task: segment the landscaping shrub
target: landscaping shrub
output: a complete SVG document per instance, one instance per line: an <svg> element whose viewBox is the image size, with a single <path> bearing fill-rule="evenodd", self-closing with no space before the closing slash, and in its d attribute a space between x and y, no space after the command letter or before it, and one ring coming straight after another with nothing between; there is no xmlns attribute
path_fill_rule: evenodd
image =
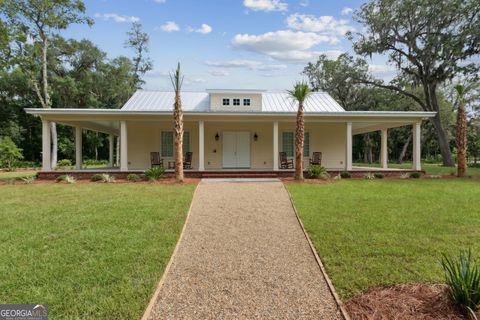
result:
<svg viewBox="0 0 480 320"><path fill-rule="evenodd" d="M347 171L344 171L340 173L340 177L344 179L349 178L353 177L352 176L351 173Z"/></svg>
<svg viewBox="0 0 480 320"><path fill-rule="evenodd" d="M30 184L34 182L36 178L35 176L31 176L27 177L22 177L21 180L26 184Z"/></svg>
<svg viewBox="0 0 480 320"><path fill-rule="evenodd" d="M376 178L375 175L370 172L369 172L364 175L364 179L370 180L374 180Z"/></svg>
<svg viewBox="0 0 480 320"><path fill-rule="evenodd" d="M145 175L148 179L152 181L157 180L163 177L165 172L164 168L158 167L154 167L149 169L148 168L145 172Z"/></svg>
<svg viewBox="0 0 480 320"><path fill-rule="evenodd" d="M458 257L454 258L443 255L441 263L445 273L446 282L449 288L449 296L453 303L457 305L466 315L476 311L480 306L480 266L478 262L472 255L471 250L466 251L461 251Z"/></svg>
<svg viewBox="0 0 480 320"><path fill-rule="evenodd" d="M23 159L22 149L18 148L15 144L10 137L0 137L0 167L6 168L10 171L14 170L16 166L17 161Z"/></svg>
<svg viewBox="0 0 480 320"><path fill-rule="evenodd" d="M71 167L72 165L72 161L69 159L62 159L57 162L57 167L63 168L67 167Z"/></svg>
<svg viewBox="0 0 480 320"><path fill-rule="evenodd" d="M470 163L469 162L468 167L473 168L480 168L480 162L476 163Z"/></svg>
<svg viewBox="0 0 480 320"><path fill-rule="evenodd" d="M131 173L133 174L128 174L127 179L128 181L132 182L136 182L140 180L141 179L139 175L135 174Z"/></svg>
<svg viewBox="0 0 480 320"><path fill-rule="evenodd" d="M14 162L14 167L19 168L36 168L41 167L41 164L37 162L33 161L18 160Z"/></svg>
<svg viewBox="0 0 480 320"><path fill-rule="evenodd" d="M410 173L409 177L415 179L419 179L421 176L422 175L418 172L414 172Z"/></svg>
<svg viewBox="0 0 480 320"><path fill-rule="evenodd" d="M55 179L57 183L58 182L64 182L66 180L67 176L68 175L61 175L59 176Z"/></svg>
<svg viewBox="0 0 480 320"><path fill-rule="evenodd" d="M108 164L108 161L106 160L99 160L91 159L87 159L83 161L83 165L86 166L103 166Z"/></svg>
<svg viewBox="0 0 480 320"><path fill-rule="evenodd" d="M76 183L76 180L74 176L68 175L60 175L62 176L58 176L56 179L57 182L65 182L69 184L73 184Z"/></svg>
<svg viewBox="0 0 480 320"><path fill-rule="evenodd" d="M377 179L382 179L384 178L384 174L382 173L374 173L374 177Z"/></svg>
<svg viewBox="0 0 480 320"><path fill-rule="evenodd" d="M102 181L105 183L114 183L115 181L115 177L111 175L107 174L102 174L101 177L102 177Z"/></svg>
<svg viewBox="0 0 480 320"><path fill-rule="evenodd" d="M401 174L400 178L403 179L409 179L410 178L410 174L408 173L405 173Z"/></svg>
<svg viewBox="0 0 480 320"><path fill-rule="evenodd" d="M326 168L319 165L312 165L308 167L307 170L309 177L313 178L328 179L330 176L327 171Z"/></svg>
<svg viewBox="0 0 480 320"><path fill-rule="evenodd" d="M90 180L94 182L101 181L103 180L103 178L101 174L96 174L92 176Z"/></svg>

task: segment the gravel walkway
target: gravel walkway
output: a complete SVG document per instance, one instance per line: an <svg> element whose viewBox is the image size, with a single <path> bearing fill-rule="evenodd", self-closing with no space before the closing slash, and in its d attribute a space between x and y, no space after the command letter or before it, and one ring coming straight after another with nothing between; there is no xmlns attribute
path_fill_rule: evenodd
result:
<svg viewBox="0 0 480 320"><path fill-rule="evenodd" d="M281 182L201 182L198 187L184 234L151 313L149 319L342 319L334 299L330 292L295 216L288 195Z"/></svg>

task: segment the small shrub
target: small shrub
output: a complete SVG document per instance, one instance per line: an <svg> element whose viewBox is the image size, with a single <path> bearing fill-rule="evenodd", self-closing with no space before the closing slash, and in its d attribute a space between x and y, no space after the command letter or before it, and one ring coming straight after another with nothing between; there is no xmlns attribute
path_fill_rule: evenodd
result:
<svg viewBox="0 0 480 320"><path fill-rule="evenodd" d="M403 179L409 179L410 178L410 174L408 173L405 173L401 174L400 178Z"/></svg>
<svg viewBox="0 0 480 320"><path fill-rule="evenodd" d="M409 177L415 179L419 179L421 176L422 175L418 172L414 172L410 173Z"/></svg>
<svg viewBox="0 0 480 320"><path fill-rule="evenodd" d="M115 181L115 177L111 175L107 174L102 174L101 177L102 177L102 181L105 183L114 183Z"/></svg>
<svg viewBox="0 0 480 320"><path fill-rule="evenodd" d="M63 168L67 167L71 167L72 165L72 161L69 159L62 159L57 162L57 167Z"/></svg>
<svg viewBox="0 0 480 320"><path fill-rule="evenodd" d="M108 164L108 161L106 160L99 160L91 159L87 159L83 161L83 165L86 166L103 166Z"/></svg>
<svg viewBox="0 0 480 320"><path fill-rule="evenodd" d="M468 166L470 168L480 168L480 162L476 163L469 163Z"/></svg>
<svg viewBox="0 0 480 320"><path fill-rule="evenodd" d="M330 176L327 171L326 168L318 165L312 165L308 167L307 170L309 177L313 178L326 179L330 178Z"/></svg>
<svg viewBox="0 0 480 320"><path fill-rule="evenodd" d="M76 180L74 176L68 175L67 175L65 179L65 182L69 184L72 184L76 183Z"/></svg>
<svg viewBox="0 0 480 320"><path fill-rule="evenodd" d="M374 177L377 179L382 179L384 178L384 174L382 173L376 172L378 173L374 173Z"/></svg>
<svg viewBox="0 0 480 320"><path fill-rule="evenodd" d="M364 175L364 179L369 180L374 180L376 178L374 174L370 172L369 172Z"/></svg>
<svg viewBox="0 0 480 320"><path fill-rule="evenodd" d="M103 178L101 174L94 174L91 178L90 180L94 182L101 181L103 180Z"/></svg>
<svg viewBox="0 0 480 320"><path fill-rule="evenodd" d="M341 178L346 179L350 178L352 177L351 173L347 171L344 171L340 173Z"/></svg>
<svg viewBox="0 0 480 320"><path fill-rule="evenodd" d="M62 182L66 181L67 175L61 175L56 178L56 182Z"/></svg>
<svg viewBox="0 0 480 320"><path fill-rule="evenodd" d="M333 179L336 180L341 180L342 178L340 174L337 174L336 177L335 175Z"/></svg>
<svg viewBox="0 0 480 320"><path fill-rule="evenodd" d="M22 149L18 148L16 144L12 140L10 137L0 137L0 167L5 168L9 171L13 171L16 167L16 163L23 158Z"/></svg>
<svg viewBox="0 0 480 320"><path fill-rule="evenodd" d="M430 178L433 179L440 179L443 177L440 175L430 175Z"/></svg>
<svg viewBox="0 0 480 320"><path fill-rule="evenodd" d="M132 182L136 182L140 180L141 179L139 175L135 174L131 173L133 174L128 174L127 179L128 181Z"/></svg>
<svg viewBox="0 0 480 320"><path fill-rule="evenodd" d="M22 177L21 180L26 184L31 184L35 181L36 177L34 176L31 176L27 177Z"/></svg>
<svg viewBox="0 0 480 320"><path fill-rule="evenodd" d="M477 260L472 257L471 250L466 251L461 251L457 258L447 257L444 253L441 263L445 273L446 282L449 288L449 296L453 303L457 305L467 316L471 311L475 312L480 306L480 265Z"/></svg>
<svg viewBox="0 0 480 320"><path fill-rule="evenodd" d="M163 177L165 172L165 169L160 167L152 167L154 168L147 169L145 172L145 174L146 178L152 181L157 180Z"/></svg>

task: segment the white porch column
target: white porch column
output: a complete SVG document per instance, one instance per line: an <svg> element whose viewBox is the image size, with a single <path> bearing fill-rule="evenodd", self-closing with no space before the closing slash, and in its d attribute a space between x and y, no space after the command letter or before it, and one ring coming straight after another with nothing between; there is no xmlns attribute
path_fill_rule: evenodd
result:
<svg viewBox="0 0 480 320"><path fill-rule="evenodd" d="M120 121L120 171L128 171L128 152L127 123L124 119L123 121Z"/></svg>
<svg viewBox="0 0 480 320"><path fill-rule="evenodd" d="M75 168L79 171L82 167L82 131L83 131L81 127L75 127Z"/></svg>
<svg viewBox="0 0 480 320"><path fill-rule="evenodd" d="M277 171L279 170L279 166L278 162L279 158L279 154L278 137L279 139L278 132L278 121L274 121L273 126L273 171Z"/></svg>
<svg viewBox="0 0 480 320"><path fill-rule="evenodd" d="M387 169L388 167L388 146L387 142L388 136L388 129L382 129L381 132L381 152L380 156L381 166L383 169Z"/></svg>
<svg viewBox="0 0 480 320"><path fill-rule="evenodd" d="M109 166L111 169L114 165L114 142L115 136L112 134L110 134L109 137Z"/></svg>
<svg viewBox="0 0 480 320"><path fill-rule="evenodd" d="M412 169L415 170L421 170L421 122L417 122L413 124L413 156L412 163L413 161Z"/></svg>
<svg viewBox="0 0 480 320"><path fill-rule="evenodd" d="M50 121L44 120L42 120L42 171L51 171L51 130Z"/></svg>
<svg viewBox="0 0 480 320"><path fill-rule="evenodd" d="M347 121L346 126L346 149L345 170L349 171L352 170L352 150L353 146L352 139L352 123Z"/></svg>
<svg viewBox="0 0 480 320"><path fill-rule="evenodd" d="M201 120L199 122L199 166L198 170L200 171L204 171L205 170L204 159L204 122L205 121Z"/></svg>

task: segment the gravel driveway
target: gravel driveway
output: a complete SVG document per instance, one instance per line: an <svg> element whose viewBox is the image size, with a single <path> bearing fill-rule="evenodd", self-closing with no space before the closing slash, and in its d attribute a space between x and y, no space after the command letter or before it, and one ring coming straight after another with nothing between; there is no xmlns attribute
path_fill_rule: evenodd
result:
<svg viewBox="0 0 480 320"><path fill-rule="evenodd" d="M343 319L322 275L294 213L288 195L281 182L203 182L199 185L194 197L191 212L176 254L165 278L149 319Z"/></svg>

